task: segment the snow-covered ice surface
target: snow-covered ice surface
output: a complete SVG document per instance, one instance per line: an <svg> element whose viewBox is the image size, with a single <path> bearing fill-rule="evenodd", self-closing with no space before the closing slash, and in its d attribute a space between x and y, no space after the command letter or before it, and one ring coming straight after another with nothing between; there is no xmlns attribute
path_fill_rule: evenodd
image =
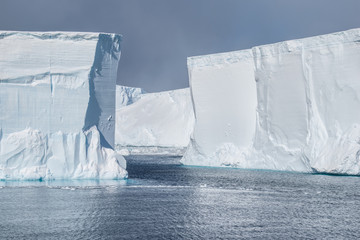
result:
<svg viewBox="0 0 360 240"><path fill-rule="evenodd" d="M117 98L119 98L116 113L116 148L122 155L135 154L173 154L177 155L182 154L188 145L195 121L194 117L189 89L182 89L153 93L142 93L142 90L119 86L117 89ZM121 104L125 102L131 102L131 104Z"/></svg>
<svg viewBox="0 0 360 240"><path fill-rule="evenodd" d="M188 58L188 67L196 120L194 134L189 147L182 160L183 164L215 166L229 166L246 168L282 170L360 175L360 112L356 111L360 106L360 28L342 32L256 47L247 50Z"/></svg>
<svg viewBox="0 0 360 240"><path fill-rule="evenodd" d="M142 95L146 93L142 88L127 87L127 86L116 85L116 109L129 105L134 103L141 98Z"/></svg>
<svg viewBox="0 0 360 240"><path fill-rule="evenodd" d="M76 178L109 178L114 179L123 178L127 176L125 159L113 150L114 144L115 118L115 89L118 63L120 56L120 46L121 36L116 34L61 32L19 32L1 31L0 37L0 179L53 179Z"/></svg>

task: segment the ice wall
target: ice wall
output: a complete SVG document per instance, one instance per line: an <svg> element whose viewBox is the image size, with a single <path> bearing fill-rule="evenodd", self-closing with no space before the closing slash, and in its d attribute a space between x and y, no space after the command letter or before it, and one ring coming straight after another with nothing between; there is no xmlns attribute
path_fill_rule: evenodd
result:
<svg viewBox="0 0 360 240"><path fill-rule="evenodd" d="M186 164L222 166L227 165L238 167L343 174L360 174L360 133L359 129L360 115L356 110L360 103L360 87L359 83L360 73L360 29L354 29L349 31L255 47L251 49L253 65L248 67L249 71L253 72L253 77L248 80L256 84L256 92L252 96L257 98L256 110L239 112L245 118L249 118L249 114L256 117L256 129L252 133L252 139L249 143L249 147L245 148L235 140L220 140L214 144L215 140L226 134L225 127L221 132L214 134L213 129L218 126L212 123L213 120L207 121L207 125L201 123L200 118L207 118L218 115L224 125L229 121L229 116L222 117L223 113L218 108L212 107L213 103L209 100L202 102L199 94L195 89L204 89L209 99L216 94L216 90L211 90L208 81L216 81L220 85L224 85L224 78L231 74L239 73L238 82L244 82L243 69L237 68L225 72L212 80L206 75L200 75L196 72L202 71L204 62L214 71L221 73L226 63L219 64L209 60L220 55L214 55L191 58L188 59L190 81L196 113L196 122L194 136L191 144L182 161ZM238 111L239 106L246 104L252 105L253 101L243 100L242 102L234 101L227 105L227 111ZM234 84L225 83L229 92L238 87ZM234 60L233 53L225 53L228 62ZM236 129L239 135L249 133L240 129ZM201 136L197 136L198 129L203 129ZM212 151L204 151L208 146ZM250 50L239 51L244 54Z"/></svg>
<svg viewBox="0 0 360 240"><path fill-rule="evenodd" d="M163 153L172 153L170 151L177 153L188 145L190 139L190 135L193 130L194 122L194 118L189 88L153 93L139 94L137 89L132 90L128 88L119 86L117 89L117 101L124 102L128 97L123 97L129 95L132 103L126 106L122 104L117 105L116 116L116 141L117 149L128 149L137 154L148 153L146 154Z"/></svg>
<svg viewBox="0 0 360 240"><path fill-rule="evenodd" d="M191 143L183 160L184 163L194 165L203 165L216 166L219 162L219 158L226 162L225 156L219 156L224 152L236 150L245 152L252 144L253 135L255 130L255 111L257 102L256 95L256 84L254 80L254 73L253 69L254 63L251 50L188 58L188 65L190 84L196 122Z"/></svg>
<svg viewBox="0 0 360 240"><path fill-rule="evenodd" d="M115 34L55 32L10 32L2 31L0 35L0 103L0 179L78 178L122 178L126 176L124 159L111 150L114 145L115 117L115 91L117 67L120 56L120 36Z"/></svg>

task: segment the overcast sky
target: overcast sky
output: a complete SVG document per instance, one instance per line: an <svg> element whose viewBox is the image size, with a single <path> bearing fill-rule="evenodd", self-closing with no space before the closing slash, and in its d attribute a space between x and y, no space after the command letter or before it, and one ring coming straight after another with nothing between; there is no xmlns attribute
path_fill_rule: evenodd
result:
<svg viewBox="0 0 360 240"><path fill-rule="evenodd" d="M118 84L137 87L141 87L150 92L188 87L188 78L186 66L186 57L190 56L244 49L258 45L328 33L360 27L360 0L343 0L339 1L321 0L200 0L68 0L0 0L0 30L62 31L87 31L120 33L123 35L122 50L118 76Z"/></svg>

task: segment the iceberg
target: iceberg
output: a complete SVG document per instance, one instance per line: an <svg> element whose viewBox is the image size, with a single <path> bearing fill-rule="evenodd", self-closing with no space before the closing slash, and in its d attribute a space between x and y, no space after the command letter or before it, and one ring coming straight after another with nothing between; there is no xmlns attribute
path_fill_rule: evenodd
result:
<svg viewBox="0 0 360 240"><path fill-rule="evenodd" d="M360 104L360 86L359 82L360 72L360 28L347 31L255 47L247 50L193 57L188 58L188 71L196 121L191 142L182 160L183 164L213 166L228 166L244 168L313 172L336 174L360 175L360 113L356 111Z"/></svg>
<svg viewBox="0 0 360 240"><path fill-rule="evenodd" d="M0 37L0 179L6 180L31 179L100 179L121 179L127 177L125 159L114 151L115 115L115 89L118 63L120 56L120 46L121 36L116 34L95 33L57 32L24 32L2 31Z"/></svg>
<svg viewBox="0 0 360 240"><path fill-rule="evenodd" d="M117 150L123 155L130 154L159 154L182 155L189 143L195 120L193 112L189 88L176 90L152 93L145 93L140 89L121 86L117 86L116 126L116 136L115 141ZM131 103L126 105L125 103Z"/></svg>

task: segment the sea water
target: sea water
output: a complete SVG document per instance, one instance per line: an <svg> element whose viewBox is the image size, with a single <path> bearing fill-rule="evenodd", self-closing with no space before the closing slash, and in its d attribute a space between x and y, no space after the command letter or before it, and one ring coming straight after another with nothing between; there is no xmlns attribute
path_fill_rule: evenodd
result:
<svg viewBox="0 0 360 240"><path fill-rule="evenodd" d="M14 181L0 182L0 239L216 239L265 238L286 239L290 238L353 239L360 237L360 194L358 190L360 186L360 177L337 176L223 168L184 167L179 162L181 157L159 156L127 156L129 179L120 181L74 181L20 182Z"/></svg>

